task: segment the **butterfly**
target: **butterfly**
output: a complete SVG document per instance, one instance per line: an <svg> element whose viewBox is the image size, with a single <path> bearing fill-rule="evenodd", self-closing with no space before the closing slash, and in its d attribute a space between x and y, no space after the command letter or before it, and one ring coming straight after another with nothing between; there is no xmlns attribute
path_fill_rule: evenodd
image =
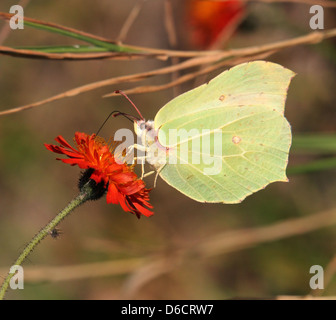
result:
<svg viewBox="0 0 336 320"><path fill-rule="evenodd" d="M265 61L255 61L241 64L223 72L209 82L176 97L161 108L153 120L146 121L139 112L141 119L134 120L134 129L142 143L131 146L131 150L137 149L145 152L144 158L153 165L156 172L165 182L187 196L199 202L216 203L239 203L248 196L264 188L270 183L278 181L287 182L286 170L292 138L290 124L284 116L284 109L289 84L295 73L278 64Z"/></svg>

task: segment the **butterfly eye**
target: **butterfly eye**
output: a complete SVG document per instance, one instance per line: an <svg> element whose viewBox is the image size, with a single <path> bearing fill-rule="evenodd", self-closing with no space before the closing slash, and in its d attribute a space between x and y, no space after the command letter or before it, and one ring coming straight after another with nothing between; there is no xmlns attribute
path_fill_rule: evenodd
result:
<svg viewBox="0 0 336 320"><path fill-rule="evenodd" d="M153 126L150 124L146 124L145 127L146 130L148 131L153 130Z"/></svg>

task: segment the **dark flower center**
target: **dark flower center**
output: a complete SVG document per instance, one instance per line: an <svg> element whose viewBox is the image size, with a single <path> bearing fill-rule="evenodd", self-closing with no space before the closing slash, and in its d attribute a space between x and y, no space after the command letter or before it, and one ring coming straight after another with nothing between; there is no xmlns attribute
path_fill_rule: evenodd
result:
<svg viewBox="0 0 336 320"><path fill-rule="evenodd" d="M97 184L97 182L90 178L94 171L94 169L90 168L82 172L82 173L79 179L78 186L79 190L82 191L83 187L88 185L88 183L91 190L88 200L97 200L101 198L106 193L108 185L105 185L104 181L101 181L101 182Z"/></svg>

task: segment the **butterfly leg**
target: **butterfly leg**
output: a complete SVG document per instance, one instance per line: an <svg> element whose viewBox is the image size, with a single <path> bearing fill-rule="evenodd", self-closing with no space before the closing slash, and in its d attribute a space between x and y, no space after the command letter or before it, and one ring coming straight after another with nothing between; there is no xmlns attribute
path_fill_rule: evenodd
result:
<svg viewBox="0 0 336 320"><path fill-rule="evenodd" d="M133 163L138 160L141 160L142 174L140 179L142 179L154 173L155 173L155 171L151 171L147 173L145 173L145 167L144 169L145 160L147 159L147 155L144 156L134 157L133 158ZM137 144L133 144L135 145L131 145L128 149L125 158L133 154L134 149L136 149L147 153L149 150L149 148L143 145ZM165 165L166 164L162 164L157 170L157 171L154 182L154 187L156 186L156 182L159 174Z"/></svg>
<svg viewBox="0 0 336 320"><path fill-rule="evenodd" d="M148 149L146 146L138 144L133 144L135 145L132 145L128 148L127 155L133 154L134 149L136 149L143 152L147 153ZM145 161L147 156L145 154L144 156L134 157L132 163L133 163L137 160L141 160L141 164L142 172L141 179L143 179L145 172L145 166L144 168Z"/></svg>
<svg viewBox="0 0 336 320"><path fill-rule="evenodd" d="M156 173L154 181L154 187L153 185L154 189L156 186L156 182L160 171L153 171L155 170L148 172L147 173L142 175L141 179L145 178L155 173Z"/></svg>
<svg viewBox="0 0 336 320"><path fill-rule="evenodd" d="M142 172L141 179L143 179L145 170L144 166L146 158L146 154L145 156L134 157L134 151L135 149L140 151L147 152L147 148L145 146L138 144L134 144L128 147L125 157L127 163L128 162L129 162L130 159L132 163L133 165L137 160L141 160L141 164ZM131 158L129 157L131 156Z"/></svg>
<svg viewBox="0 0 336 320"><path fill-rule="evenodd" d="M142 161L147 159L145 158L147 157L144 156L140 157L134 157L133 159L135 163L138 160L142 160L141 162L142 175L141 175L140 179L142 179L146 176L148 175L146 174L145 173L145 169L144 167L145 161Z"/></svg>
<svg viewBox="0 0 336 320"><path fill-rule="evenodd" d="M167 164L164 164L160 166L156 171L156 175L154 181L154 189L156 186L157 179L161 171L165 166Z"/></svg>
<svg viewBox="0 0 336 320"><path fill-rule="evenodd" d="M143 178L145 178L155 173L155 171L149 171L151 172L147 172L147 173L143 175Z"/></svg>

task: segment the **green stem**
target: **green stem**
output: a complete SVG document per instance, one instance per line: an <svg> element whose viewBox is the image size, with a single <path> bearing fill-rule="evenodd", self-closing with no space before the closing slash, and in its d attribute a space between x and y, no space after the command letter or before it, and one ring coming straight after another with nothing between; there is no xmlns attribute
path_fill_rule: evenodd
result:
<svg viewBox="0 0 336 320"><path fill-rule="evenodd" d="M123 52L128 52L133 53L139 51L134 49L126 46L120 45L114 43L101 40L91 37L87 35L84 35L80 33L76 33L75 30L71 31L56 27L35 22L25 20L24 22L25 26L29 26L35 28L50 32L52 32L65 36L69 37L89 43L93 44L95 46L104 48L110 50L108 51Z"/></svg>
<svg viewBox="0 0 336 320"><path fill-rule="evenodd" d="M53 231L59 223L77 207L82 204L90 198L92 189L91 189L88 184L82 188L80 194L69 203L63 210L58 213L56 217L52 220L43 228L42 228L28 244L13 265L21 265L27 257L43 239ZM8 273L7 277L6 277L0 290L0 300L2 300L7 290L10 283L11 278L13 277L15 273Z"/></svg>

